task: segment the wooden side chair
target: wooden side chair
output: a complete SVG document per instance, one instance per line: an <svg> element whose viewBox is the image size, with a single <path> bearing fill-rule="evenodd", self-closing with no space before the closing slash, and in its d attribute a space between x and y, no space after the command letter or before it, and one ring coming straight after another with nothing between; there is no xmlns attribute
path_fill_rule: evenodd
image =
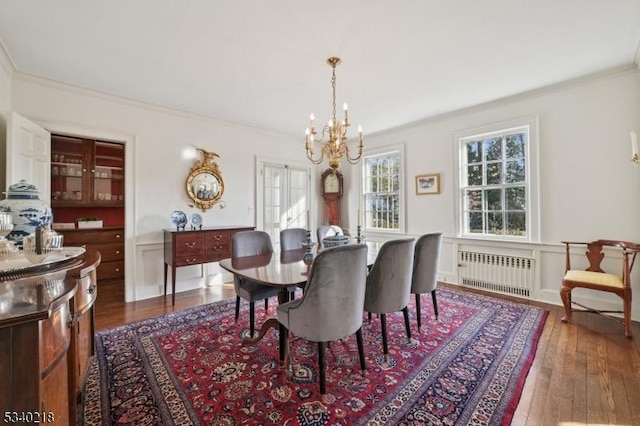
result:
<svg viewBox="0 0 640 426"><path fill-rule="evenodd" d="M565 310L565 315L562 319L563 322L569 322L573 311L596 313L619 322L620 319L607 314L611 313L623 313L623 322L626 337L631 337L631 310L632 292L630 276L636 256L640 249L640 245L629 242L613 240L599 240L591 242L565 242L566 260L566 270L563 280L560 294ZM571 291L575 288L584 288L613 293L619 296L623 301L623 310L610 311L597 310L580 304L571 300ZM572 269L570 259L570 249L575 246L586 246L587 250L585 254L590 266L585 270L578 270ZM620 275L607 273L600 267L605 255L605 250L611 251L612 259L615 252L619 253L622 265ZM571 305L576 305L583 309L573 309Z"/></svg>

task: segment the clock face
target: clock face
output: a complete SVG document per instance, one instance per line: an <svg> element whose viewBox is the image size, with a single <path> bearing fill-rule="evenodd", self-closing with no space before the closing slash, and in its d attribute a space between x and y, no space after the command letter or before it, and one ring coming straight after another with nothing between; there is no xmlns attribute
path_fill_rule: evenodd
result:
<svg viewBox="0 0 640 426"><path fill-rule="evenodd" d="M327 193L339 193L340 188L339 187L339 181L337 175L333 173L331 173L326 176L324 183L324 192Z"/></svg>

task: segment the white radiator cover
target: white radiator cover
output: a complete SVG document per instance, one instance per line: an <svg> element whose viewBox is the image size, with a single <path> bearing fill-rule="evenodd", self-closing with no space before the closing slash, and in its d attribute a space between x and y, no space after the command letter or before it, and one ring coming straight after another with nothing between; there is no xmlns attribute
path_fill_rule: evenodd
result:
<svg viewBox="0 0 640 426"><path fill-rule="evenodd" d="M458 276L459 284L479 289L526 298L531 298L534 282L534 259L532 258L500 254L493 254L462 250L458 254Z"/></svg>

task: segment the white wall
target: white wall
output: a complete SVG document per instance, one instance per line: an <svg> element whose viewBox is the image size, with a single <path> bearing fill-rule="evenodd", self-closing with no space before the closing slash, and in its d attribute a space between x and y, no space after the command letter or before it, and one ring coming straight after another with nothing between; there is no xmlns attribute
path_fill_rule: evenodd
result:
<svg viewBox="0 0 640 426"><path fill-rule="evenodd" d="M401 143L405 145L406 171L407 234L415 235L441 230L445 236L439 276L446 281L457 282L457 247L481 246L488 250L501 251L513 249L536 259L536 284L533 298L559 304L558 292L564 268L561 240L591 240L599 238L618 238L640 242L640 187L640 167L630 164L629 131L640 132L640 74L637 69L624 69L552 87L372 135L365 135L365 143L369 149ZM79 128L85 133L120 135L129 142L127 154L132 162L133 178L132 189L127 196L127 211L132 214L132 223L127 222L128 238L127 285L131 287L127 294L130 300L159 295L163 286L161 229L170 226L169 215L175 209L188 211L183 185L191 162L180 159L182 149L190 145L218 152L226 186L225 199L228 206L225 210L213 209L204 215L205 225L255 224L255 159L258 155L305 162L300 140L152 107L17 74L13 79L13 110L37 121ZM454 143L452 137L455 132L528 116L538 116L540 125L541 244L495 244L458 239L455 233ZM345 196L343 200L343 223L347 225L357 210L359 190L359 166L345 166ZM179 269L179 291L195 287L221 275L212 265L202 273L198 267ZM434 196L415 196L414 175L441 172L442 193ZM634 300L634 319L640 318L640 298ZM577 291L574 299L590 299L589 293ZM618 304L614 297L602 299L602 305ZM634 289L640 292L640 274L636 271Z"/></svg>
<svg viewBox="0 0 640 426"><path fill-rule="evenodd" d="M182 158L184 148L196 147L215 152L220 155L218 163L225 181L225 209L213 208L202 214L205 226L230 225L255 225L255 158L261 156L298 160L304 159L303 144L286 136L234 125L192 115L175 112L39 79L17 74L13 80L13 110L43 125L54 132L66 132L126 141L127 170L126 223L127 246L126 283L128 301L160 295L163 288L163 271L162 228L172 228L170 217L173 210L184 210L188 215L199 210L188 207L185 185L193 160ZM203 272L199 266L178 268L178 292L224 278L215 265L208 265Z"/></svg>
<svg viewBox="0 0 640 426"><path fill-rule="evenodd" d="M631 163L630 131L640 132L640 71L628 68L522 95L372 135L366 135L365 142L368 149L400 143L405 145L406 177L407 233L413 235L442 230L445 236L440 273L442 279L456 283L457 267L456 253L459 245L482 245L494 251L506 248L527 252L536 259L537 271L534 298L560 304L559 289L564 270L563 248L559 244L562 240L585 241L606 238L640 242L640 167ZM453 139L454 132L530 116L539 116L540 132L541 244L490 244L458 239L456 233L455 199L456 195L454 159L457 154ZM441 195L415 196L414 176L426 173L441 173ZM359 176L359 167L355 167L345 179L351 186L348 190L348 216L356 214ZM634 301L634 318L640 319L640 297ZM640 294L640 273L636 267L634 290ZM573 293L588 298L590 293L577 291ZM616 297L606 299L620 307Z"/></svg>
<svg viewBox="0 0 640 426"><path fill-rule="evenodd" d="M8 56L0 43L0 166L0 188L5 188L6 172L5 162L6 160L6 126L11 110L11 86L13 71L13 67Z"/></svg>

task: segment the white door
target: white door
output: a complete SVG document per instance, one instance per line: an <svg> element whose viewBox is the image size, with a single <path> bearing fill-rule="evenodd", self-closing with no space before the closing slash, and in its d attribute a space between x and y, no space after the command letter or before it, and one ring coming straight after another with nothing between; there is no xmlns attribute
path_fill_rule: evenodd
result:
<svg viewBox="0 0 640 426"><path fill-rule="evenodd" d="M6 180L7 187L23 179L29 183L35 185L39 192L39 198L49 204L51 185L50 178L51 144L50 132L17 113L11 113L7 127Z"/></svg>
<svg viewBox="0 0 640 426"><path fill-rule="evenodd" d="M258 205L260 221L258 228L270 234L275 249L279 250L279 234L282 229L293 228L302 228L309 229L309 222L310 200L309 193L310 169L282 164L268 163L261 163L260 175L262 179Z"/></svg>

